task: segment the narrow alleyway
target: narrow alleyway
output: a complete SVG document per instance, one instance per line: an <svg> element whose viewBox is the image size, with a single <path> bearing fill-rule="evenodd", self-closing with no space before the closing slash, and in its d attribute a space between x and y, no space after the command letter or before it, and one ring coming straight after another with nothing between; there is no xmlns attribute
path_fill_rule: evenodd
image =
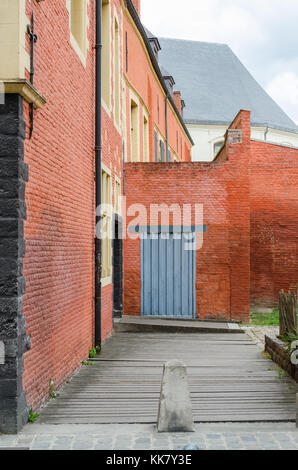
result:
<svg viewBox="0 0 298 470"><path fill-rule="evenodd" d="M42 411L37 423L44 424L95 424L136 423L151 424L156 423L163 363L171 358L179 359L187 365L194 418L197 423L235 422L294 422L296 414L295 401L296 385L287 375L279 372L273 362L263 357L255 343L244 334L210 333L130 333L116 332L106 345L93 366L83 366L79 373L64 388L57 399L51 401Z"/></svg>

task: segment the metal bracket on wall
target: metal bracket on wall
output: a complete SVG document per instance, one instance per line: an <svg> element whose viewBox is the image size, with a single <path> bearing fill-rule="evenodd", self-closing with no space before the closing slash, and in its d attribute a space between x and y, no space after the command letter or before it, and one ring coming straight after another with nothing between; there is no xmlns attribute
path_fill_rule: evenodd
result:
<svg viewBox="0 0 298 470"><path fill-rule="evenodd" d="M34 82L34 72L35 74L34 65L34 46L38 39L36 34L34 32L34 14L32 11L31 20L31 24L27 26L27 34L29 35L30 39L31 46L30 55L30 82L33 86ZM33 133L34 125L34 107L32 103L30 105L30 115L29 113L30 121L30 126L29 139L31 139Z"/></svg>

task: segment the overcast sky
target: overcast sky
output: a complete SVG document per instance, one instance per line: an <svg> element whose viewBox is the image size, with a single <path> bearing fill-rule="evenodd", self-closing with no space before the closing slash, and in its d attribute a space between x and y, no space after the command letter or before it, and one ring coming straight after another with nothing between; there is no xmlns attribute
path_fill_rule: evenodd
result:
<svg viewBox="0 0 298 470"><path fill-rule="evenodd" d="M157 36L175 38L214 42L227 43L257 80L293 120L298 124L298 0L162 0L141 0L142 10L141 14L144 25Z"/></svg>

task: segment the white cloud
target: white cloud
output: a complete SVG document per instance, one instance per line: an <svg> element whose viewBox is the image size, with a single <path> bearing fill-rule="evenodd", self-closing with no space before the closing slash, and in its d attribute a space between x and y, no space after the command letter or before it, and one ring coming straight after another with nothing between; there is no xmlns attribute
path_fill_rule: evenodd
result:
<svg viewBox="0 0 298 470"><path fill-rule="evenodd" d="M272 97L283 109L288 110L289 114L293 116L294 120L298 120L298 74L290 72L283 72L274 77L269 83L266 90Z"/></svg>
<svg viewBox="0 0 298 470"><path fill-rule="evenodd" d="M218 42L226 42L230 40L237 44L242 43L259 43L266 38L266 32L262 26L259 16L257 17L249 6L249 2L241 0L207 0L184 0L183 5L177 0L142 0L142 19L147 27L160 36L177 37L183 39L188 39Z"/></svg>
<svg viewBox="0 0 298 470"><path fill-rule="evenodd" d="M267 91L272 97L280 101L284 101L292 105L298 105L298 77L296 74L289 72L284 72L275 77L272 81L268 84Z"/></svg>
<svg viewBox="0 0 298 470"><path fill-rule="evenodd" d="M159 36L202 41L227 43L257 80L263 85L289 116L296 120L298 119L296 80L298 76L298 41L297 28L298 6L297 0L274 0L262 2L258 0L195 0L142 0L142 19L145 25L154 33Z"/></svg>

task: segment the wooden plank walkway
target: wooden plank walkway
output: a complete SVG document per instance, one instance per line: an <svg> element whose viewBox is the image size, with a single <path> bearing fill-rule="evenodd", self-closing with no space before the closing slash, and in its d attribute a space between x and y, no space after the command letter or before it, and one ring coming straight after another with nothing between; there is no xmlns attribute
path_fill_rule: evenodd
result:
<svg viewBox="0 0 298 470"><path fill-rule="evenodd" d="M80 371L64 388L57 399L53 400L42 410L39 422L50 424L83 423L97 424L104 423L156 423L163 362L174 358L183 361L188 367L189 383L195 422L240 422L295 421L295 395L298 386L287 376L280 378L271 361L263 358L259 349L246 335L238 334L146 333L124 333L118 332L110 339L97 359L95 366L84 366Z"/></svg>

